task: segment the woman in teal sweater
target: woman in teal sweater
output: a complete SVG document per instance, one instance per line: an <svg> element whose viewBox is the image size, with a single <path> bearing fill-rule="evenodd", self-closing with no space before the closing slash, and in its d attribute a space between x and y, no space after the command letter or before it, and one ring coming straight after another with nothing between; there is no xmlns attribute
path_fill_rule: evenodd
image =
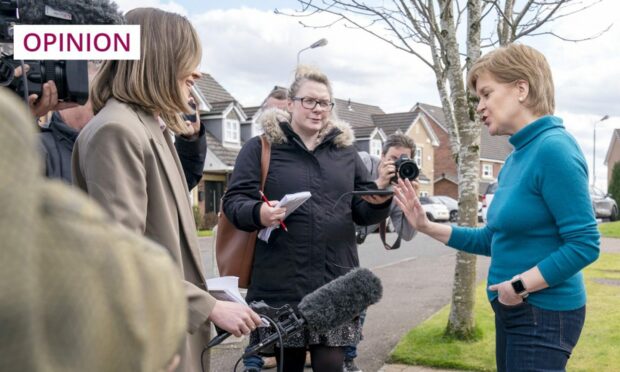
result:
<svg viewBox="0 0 620 372"><path fill-rule="evenodd" d="M581 270L597 259L599 252L599 235L589 196L587 166L583 155L576 141L565 129L560 118L554 116L554 90L551 71L545 57L539 52L528 46L512 44L489 53L475 63L468 76L468 86L480 99L477 112L491 135L510 135L510 141L514 148L498 177L498 188L488 212L488 225L479 229L446 225L429 222L417 197L416 184L400 180L396 192L396 201L414 228L456 249L491 257L488 279L488 296L495 313L497 371L563 371L581 332L585 318L586 294Z"/></svg>

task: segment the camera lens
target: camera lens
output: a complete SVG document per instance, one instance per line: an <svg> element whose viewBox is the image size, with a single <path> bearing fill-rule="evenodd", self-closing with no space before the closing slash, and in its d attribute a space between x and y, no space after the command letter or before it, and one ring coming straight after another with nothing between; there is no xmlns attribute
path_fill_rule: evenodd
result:
<svg viewBox="0 0 620 372"><path fill-rule="evenodd" d="M405 179L413 180L417 177L419 173L419 169L415 163L411 161L407 161L400 165L398 172L400 177L400 178Z"/></svg>

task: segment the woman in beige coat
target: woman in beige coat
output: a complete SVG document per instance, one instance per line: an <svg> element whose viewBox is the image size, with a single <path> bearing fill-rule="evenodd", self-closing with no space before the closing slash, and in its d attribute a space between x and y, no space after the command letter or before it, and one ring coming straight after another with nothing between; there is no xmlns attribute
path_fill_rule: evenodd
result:
<svg viewBox="0 0 620 372"><path fill-rule="evenodd" d="M126 16L127 23L141 25L141 60L106 61L95 78L91 90L91 98L96 115L80 134L73 155L73 171L74 183L99 202L113 218L128 228L143 234L165 247L175 260L182 274L188 303L188 336L179 371L199 371L202 363L208 367L207 353L202 353L209 336L208 320L236 335L247 334L260 324L260 318L246 306L228 302L217 301L207 292L194 221L188 197L188 190L180 163L172 142L172 134L184 134L186 125L178 113L191 111L187 104L194 81L201 77L197 70L201 55L201 47L197 33L185 17L151 8L140 8L128 12Z"/></svg>

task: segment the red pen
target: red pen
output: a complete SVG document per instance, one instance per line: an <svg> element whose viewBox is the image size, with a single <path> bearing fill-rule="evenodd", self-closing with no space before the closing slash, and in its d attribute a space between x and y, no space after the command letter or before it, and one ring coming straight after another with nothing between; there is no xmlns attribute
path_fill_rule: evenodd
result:
<svg viewBox="0 0 620 372"><path fill-rule="evenodd" d="M269 207L273 207L270 203L269 201L261 190L259 190L260 195L263 200ZM281 227L285 230L284 231L288 232L288 230L286 226L282 220L279 221Z"/></svg>

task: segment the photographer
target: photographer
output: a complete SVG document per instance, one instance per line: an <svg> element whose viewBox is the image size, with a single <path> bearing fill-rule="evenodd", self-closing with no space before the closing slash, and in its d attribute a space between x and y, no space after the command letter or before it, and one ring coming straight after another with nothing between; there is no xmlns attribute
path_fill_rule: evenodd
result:
<svg viewBox="0 0 620 372"><path fill-rule="evenodd" d="M368 170L372 180L373 178L379 189L385 189L391 186L392 182L397 179L397 171L395 163L402 155L411 160L415 151L415 144L411 138L401 133L396 133L389 136L383 146L382 151L382 155L380 159L365 152L359 152L360 157ZM403 216L402 211L393 201L390 207L390 211L389 216L393 226L405 241L410 241L415 235L416 231L407 223L403 223ZM378 228L378 224L367 226L357 226L356 231L357 243L362 245L369 231L374 231Z"/></svg>
<svg viewBox="0 0 620 372"><path fill-rule="evenodd" d="M371 175L370 179L374 179L379 189L384 189L390 186L392 181L397 177L397 171L395 163L402 156L412 159L415 149L415 144L411 138L401 133L396 133L389 136L383 146L381 159L366 152L357 152ZM389 212L389 217L396 231L404 241L408 241L412 240L417 231L404 219L402 210L392 201ZM344 347L345 358L344 363L344 372L361 372L354 361L357 356L357 343L349 346ZM356 226L356 240L358 245L363 244L369 232L377 231L379 225L375 224L368 226ZM360 321L363 326L366 313L360 315Z"/></svg>

